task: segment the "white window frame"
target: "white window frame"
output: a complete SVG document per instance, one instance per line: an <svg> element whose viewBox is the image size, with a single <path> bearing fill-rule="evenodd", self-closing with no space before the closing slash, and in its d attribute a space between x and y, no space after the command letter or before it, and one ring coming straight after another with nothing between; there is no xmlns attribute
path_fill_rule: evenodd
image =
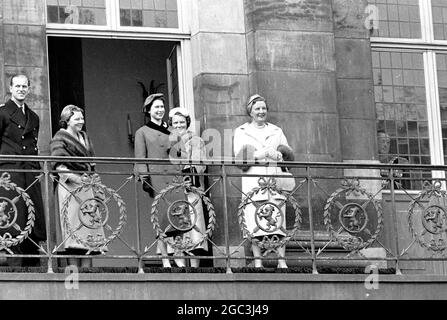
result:
<svg viewBox="0 0 447 320"><path fill-rule="evenodd" d="M46 23L47 30L52 30L61 32L66 29L68 33L75 30L80 31L88 31L109 32L126 34L127 33L139 33L143 34L148 33L152 34L152 36L161 37L164 35L168 35L170 37L177 37L181 38L189 35L190 33L188 13L189 11L190 2L188 1L177 0L178 20L178 28L167 28L145 27L124 26L120 26L120 15L119 0L105 0L106 6L106 18L107 24L103 26L99 25L63 24L65 23ZM45 0L45 21L47 21L47 0Z"/></svg>
<svg viewBox="0 0 447 320"><path fill-rule="evenodd" d="M432 165L444 165L444 153L442 143L442 137L441 118L439 106L439 96L436 57L436 53L447 53L447 40L434 40L434 34L432 12L432 4L431 0L419 0L419 6L421 33L421 39L373 37L370 38L372 48L383 49L415 50L423 54L425 83L427 107L428 125L430 145L430 156ZM432 171L433 178L445 179L445 171ZM445 190L445 183L443 183L444 187Z"/></svg>
<svg viewBox="0 0 447 320"><path fill-rule="evenodd" d="M135 27L119 27L120 20L118 0L106 0L106 6L107 26L83 25L46 23L46 33L47 37L52 36L73 37L111 39L146 40L169 41L179 42L177 55L178 71L179 100L181 104L187 108L190 113L191 119L191 130L197 130L196 125L194 108L193 85L192 59L191 48L191 33L190 29L191 19L191 1L177 0L178 15L179 21L179 28L157 28ZM47 1L45 0L45 21L47 21Z"/></svg>

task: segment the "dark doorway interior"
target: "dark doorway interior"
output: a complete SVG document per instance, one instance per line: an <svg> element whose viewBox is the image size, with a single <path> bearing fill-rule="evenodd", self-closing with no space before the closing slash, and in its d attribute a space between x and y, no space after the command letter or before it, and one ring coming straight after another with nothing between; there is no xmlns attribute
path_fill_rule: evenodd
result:
<svg viewBox="0 0 447 320"><path fill-rule="evenodd" d="M48 43L50 86L51 108L52 137L59 128L58 124L61 111L67 104L74 104L82 108L85 104L84 93L82 51L82 38L48 37Z"/></svg>
<svg viewBox="0 0 447 320"><path fill-rule="evenodd" d="M132 137L137 129L144 125L146 120L142 111L142 107L146 91L163 92L167 98L169 91L173 97L172 104L166 107L166 120L169 109L178 105L178 81L176 63L171 63L171 69L167 67L167 59L175 61L174 50L178 43L174 41L154 41L119 39L78 38L74 37L48 37L50 82L52 134L59 130L59 120L62 109L68 104L75 104L85 110L85 128L93 143L96 155L100 157L134 157L134 147ZM132 247L141 249L152 244L156 238L150 219L150 211L151 201L139 185L135 186L126 180L133 174L133 164L117 164L109 165L98 163L97 170L104 185L115 190L119 190L119 194L126 205L127 214L127 223L119 238L108 244L109 254L120 255L133 255ZM95 266L136 266L136 258L129 261L110 259L95 259ZM110 212L109 223L114 228L117 224L120 213L113 201L108 201ZM139 230L136 222L139 213ZM155 254L154 246L149 254ZM136 191L140 200L136 201ZM207 266L208 261L204 261L203 266ZM112 171L116 174L105 174Z"/></svg>

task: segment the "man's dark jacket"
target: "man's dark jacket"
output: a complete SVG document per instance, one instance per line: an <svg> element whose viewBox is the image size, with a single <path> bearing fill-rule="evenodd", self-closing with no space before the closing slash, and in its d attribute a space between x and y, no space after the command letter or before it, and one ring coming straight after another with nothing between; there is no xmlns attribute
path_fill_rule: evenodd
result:
<svg viewBox="0 0 447 320"><path fill-rule="evenodd" d="M37 144L39 129L39 116L25 104L25 115L14 101L10 100L0 107L0 155L38 155L38 148ZM43 207L41 189L39 180L35 183L36 178L41 173L35 172L11 172L10 169L24 169L39 170L41 168L38 162L12 161L0 161L0 174L7 172L11 175L11 181L25 190L32 184L33 185L26 191L29 195L34 204L35 214L35 220L31 238L36 241L46 240L45 217ZM20 225L21 231L25 228L28 217L28 209L21 197L18 202L15 203L18 213L16 224ZM0 197L12 199L18 196L17 192L0 187ZM10 231L13 235L17 235L17 230L12 229L0 230L0 235Z"/></svg>

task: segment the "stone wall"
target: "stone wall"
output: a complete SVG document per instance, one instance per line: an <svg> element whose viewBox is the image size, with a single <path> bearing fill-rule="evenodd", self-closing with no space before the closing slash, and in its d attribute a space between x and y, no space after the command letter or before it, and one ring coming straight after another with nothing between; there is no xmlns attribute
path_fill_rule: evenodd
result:
<svg viewBox="0 0 447 320"><path fill-rule="evenodd" d="M332 0L278 1L246 0L234 0L227 2L212 0L196 0L193 17L194 25L192 35L194 87L196 118L201 121L202 128L217 128L223 137L225 129L233 129L248 120L244 107L247 97L258 92L268 100L270 122L280 125L294 151L296 160L332 162L356 160L374 160L376 156L375 124L369 32L363 25L366 1ZM240 194L237 189L229 187L228 213L230 217L230 230L238 230L236 215ZM312 201L317 229L323 229L321 215L326 196L314 189ZM218 185L212 194L217 210L219 220L223 220L222 190ZM308 228L306 189L297 195L303 207L303 229ZM321 185L331 193L337 185L322 180ZM229 241L234 244L241 240L240 234L232 232ZM343 175L342 171L324 170L323 175ZM219 244L223 241L223 234L217 230L215 238ZM222 150L231 142L226 139ZM234 184L239 185L239 179L234 179Z"/></svg>
<svg viewBox="0 0 447 320"><path fill-rule="evenodd" d="M9 80L10 76L16 73L24 73L29 76L31 83L31 91L27 101L29 105L40 117L40 137L38 145L41 155L49 155L49 142L51 137L50 122L48 75L45 26L44 1L36 0L5 0L0 2L0 74L1 100L6 100L9 96Z"/></svg>
<svg viewBox="0 0 447 320"><path fill-rule="evenodd" d="M249 88L247 52L244 5L242 0L230 0L226 1L214 0L193 0L192 35L191 41L194 84L195 116L201 123L201 127L207 129L215 129L221 134L220 153L230 157L231 153L232 139L231 130L248 120L245 111L244 105L250 92ZM222 185L218 183L211 191L213 202L216 207L217 220L218 224L212 239L221 246L224 242L224 199ZM229 228L231 241L234 245L240 238L240 234L236 216L237 206L241 198L241 193L229 184L227 193L228 199ZM219 168L210 168L209 172L220 172ZM231 181L240 186L240 179L234 179ZM235 169L229 172L240 172Z"/></svg>
<svg viewBox="0 0 447 320"><path fill-rule="evenodd" d="M376 122L373 90L371 52L369 37L369 30L364 26L366 17L365 10L368 0L333 0L334 27L335 43L336 66L337 107L340 120L340 132L341 152L343 160L372 160L377 158L376 151Z"/></svg>
<svg viewBox="0 0 447 320"><path fill-rule="evenodd" d="M273 1L245 0L246 25L249 66L250 88L252 92L258 92L266 98L269 106L269 121L280 125L295 153L296 161L340 161L340 145L336 99L335 72L335 54L331 0L313 1Z"/></svg>

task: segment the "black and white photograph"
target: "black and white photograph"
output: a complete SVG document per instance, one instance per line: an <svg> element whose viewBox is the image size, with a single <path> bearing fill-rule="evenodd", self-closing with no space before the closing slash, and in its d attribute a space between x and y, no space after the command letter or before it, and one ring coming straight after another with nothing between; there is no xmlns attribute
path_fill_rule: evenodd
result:
<svg viewBox="0 0 447 320"><path fill-rule="evenodd" d="M273 319L302 307L298 301L447 300L447 0L0 0L0 300L117 301L144 301L134 307L162 308L167 319Z"/></svg>

